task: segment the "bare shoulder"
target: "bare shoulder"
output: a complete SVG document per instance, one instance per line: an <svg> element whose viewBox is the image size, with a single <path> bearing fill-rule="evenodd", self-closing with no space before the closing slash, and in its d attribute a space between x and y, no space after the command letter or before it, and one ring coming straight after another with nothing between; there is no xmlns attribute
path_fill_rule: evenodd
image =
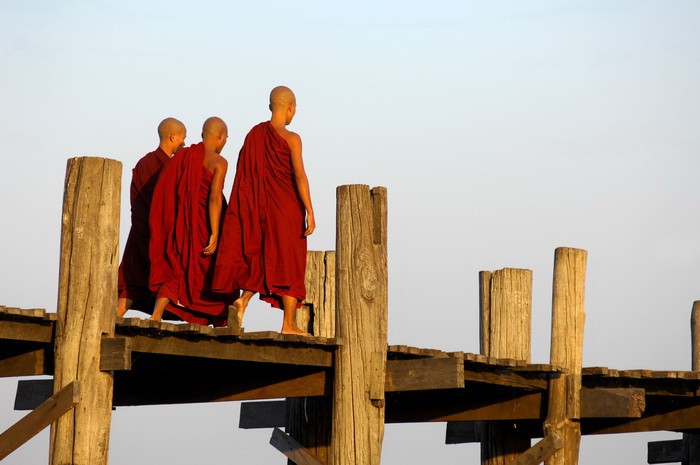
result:
<svg viewBox="0 0 700 465"><path fill-rule="evenodd" d="M290 147L290 149L294 149L296 148L300 149L302 144L301 139L301 137L296 133L291 131L287 131L287 133L283 136L287 142Z"/></svg>

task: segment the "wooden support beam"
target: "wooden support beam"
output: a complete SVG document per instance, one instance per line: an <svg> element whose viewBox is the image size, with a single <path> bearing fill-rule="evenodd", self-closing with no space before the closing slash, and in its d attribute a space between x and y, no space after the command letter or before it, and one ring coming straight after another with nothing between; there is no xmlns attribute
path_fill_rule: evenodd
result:
<svg viewBox="0 0 700 465"><path fill-rule="evenodd" d="M75 463L107 465L111 417L113 382L111 374L99 371L101 335L113 336L115 329L115 310L117 290L117 269L119 261L119 219L120 209L121 163L110 159L84 157L68 159L66 176L62 217L61 248L59 269L58 316L55 332L55 357L54 392L58 392L73 381L80 380L82 401L71 414L62 416L51 428L50 460L52 465Z"/></svg>
<svg viewBox="0 0 700 465"><path fill-rule="evenodd" d="M48 343L50 344L53 340L54 322L47 320L17 321L8 320L3 320L0 326L0 340L25 341Z"/></svg>
<svg viewBox="0 0 700 465"><path fill-rule="evenodd" d="M334 347L322 345L309 346L305 345L282 345L273 343L267 344L242 340L224 341L214 339L210 340L189 340L173 336L160 338L138 336L103 338L101 348L104 352L100 362L100 369L106 371L131 369L131 353L166 355L182 357L198 357L210 359L324 367L332 367Z"/></svg>
<svg viewBox="0 0 700 465"><path fill-rule="evenodd" d="M563 441L561 437L558 433L554 432L549 434L525 452L512 462L512 465L536 465L542 463L563 446Z"/></svg>
<svg viewBox="0 0 700 465"><path fill-rule="evenodd" d="M481 272L479 276L480 288L481 341L482 355L499 358L509 358L530 361L531 335L532 275L531 270L507 268L491 272ZM530 437L514 427L512 423L486 421L477 426L481 447L481 465L503 465L511 463L520 455L530 448ZM527 379L518 374L509 372L504 376L486 372L477 374L467 371L464 377L473 381L481 378L488 382L498 381L510 382L515 384L522 383L519 387L532 387ZM538 387L543 388L542 380L531 380L540 383Z"/></svg>
<svg viewBox="0 0 700 465"><path fill-rule="evenodd" d="M692 306L691 317L691 366L693 371L700 371L700 301L695 301ZM683 447L686 453L683 461L683 465L700 465L700 435L696 433L683 433Z"/></svg>
<svg viewBox="0 0 700 465"><path fill-rule="evenodd" d="M684 462L683 452L684 440L680 439L678 440L655 441L648 443L647 460L647 464L660 464Z"/></svg>
<svg viewBox="0 0 700 465"><path fill-rule="evenodd" d="M338 186L337 195L336 261L336 295L337 325L336 336L342 338L346 343L336 351L333 403L332 447L331 462L335 465L367 465L380 463L384 426L384 401L379 399L371 400L368 394L371 389L372 375L368 365L374 356L377 362L375 379L384 380L387 348L388 289L387 252L387 193L385 188L376 187L371 190L365 185Z"/></svg>
<svg viewBox="0 0 700 465"><path fill-rule="evenodd" d="M240 405L240 411L239 428L244 429L253 429L268 428L285 427L286 421L286 400L280 401L262 401L242 402Z"/></svg>
<svg viewBox="0 0 700 465"><path fill-rule="evenodd" d="M552 307L552 330L550 363L567 369L566 375L551 379L549 390L548 412L544 430L546 435L556 432L561 434L564 446L545 461L548 465L577 465L578 461L581 432L581 426L579 421L581 417L580 400L584 319L585 321L584 300L585 278L587 255L585 250L566 248L557 248L555 252Z"/></svg>
<svg viewBox="0 0 700 465"><path fill-rule="evenodd" d="M290 436L286 434L279 429L275 428L269 443L292 461L298 465L327 465L321 461L313 454L308 450L302 446Z"/></svg>
<svg viewBox="0 0 700 465"><path fill-rule="evenodd" d="M386 375L382 391L389 392L421 391L443 389L463 388L465 384L464 364L462 355L458 353L455 357L411 359L407 360L390 360L386 362Z"/></svg>
<svg viewBox="0 0 700 465"><path fill-rule="evenodd" d="M9 347L3 344L0 349L0 377L31 376L37 375L52 374L53 360L52 351L47 348L37 348L33 345L21 347L19 346Z"/></svg>
<svg viewBox="0 0 700 465"><path fill-rule="evenodd" d="M0 435L0 461L3 459L71 409L80 401L79 384L77 380L69 384L44 402Z"/></svg>

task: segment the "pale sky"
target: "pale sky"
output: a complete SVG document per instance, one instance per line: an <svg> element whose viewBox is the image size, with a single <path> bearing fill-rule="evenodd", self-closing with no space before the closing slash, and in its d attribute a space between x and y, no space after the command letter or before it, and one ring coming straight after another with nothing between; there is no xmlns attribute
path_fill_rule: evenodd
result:
<svg viewBox="0 0 700 465"><path fill-rule="evenodd" d="M689 317L693 301L700 299L700 191L695 180L700 170L700 3L692 1L446 1L418 2L60 1L23 0L0 3L0 140L4 143L0 191L3 226L0 232L0 305L55 310L62 196L66 159L76 156L109 157L123 162L121 247L128 233L128 186L135 161L157 146L156 125L169 115L186 123L189 144L198 142L203 119L216 114L229 123L230 139L223 152L231 167L224 191L228 198L238 151L249 127L268 118L267 95L274 85L289 85L297 95L299 111L290 128L301 135L318 227L308 244L315 251L335 248L335 187L354 182L389 188L389 343L478 353L478 271L514 267L533 269L533 363L549 362L552 266L555 247L570 246L588 250L584 366L681 370L690 369ZM238 430L238 402L208 405L120 408L113 412L110 464L284 464L283 457L268 444L271 430ZM387 425L382 464L478 463L478 444L444 446L445 424ZM581 465L646 464L646 441L680 437L672 432L583 438ZM48 429L4 460L9 465L47 462ZM25 415L12 410L17 379L1 379L0 388L0 431ZM258 304L246 316L246 330L278 330L281 314Z"/></svg>

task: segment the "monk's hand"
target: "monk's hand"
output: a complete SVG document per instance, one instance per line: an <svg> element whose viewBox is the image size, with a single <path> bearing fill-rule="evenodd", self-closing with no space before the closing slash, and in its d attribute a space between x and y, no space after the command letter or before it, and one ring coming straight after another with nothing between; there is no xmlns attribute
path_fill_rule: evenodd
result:
<svg viewBox="0 0 700 465"><path fill-rule="evenodd" d="M218 238L217 236L212 234L210 237L209 242L205 247L202 252L205 255L211 255L215 252L217 247Z"/></svg>
<svg viewBox="0 0 700 465"><path fill-rule="evenodd" d="M307 227L304 233L304 236L308 236L312 234L315 229L316 226L315 219L313 211L307 213Z"/></svg>

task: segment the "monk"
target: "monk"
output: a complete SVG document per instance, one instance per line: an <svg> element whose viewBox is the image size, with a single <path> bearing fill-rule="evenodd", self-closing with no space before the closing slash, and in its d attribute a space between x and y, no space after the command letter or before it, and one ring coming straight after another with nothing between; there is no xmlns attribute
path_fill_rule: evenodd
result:
<svg viewBox="0 0 700 465"><path fill-rule="evenodd" d="M163 120L158 126L159 146L156 150L147 154L139 160L132 172L132 179L130 188L131 226L118 273L118 303L117 316L121 317L131 308L150 313L155 303L155 296L148 285L150 267L149 252L150 229L149 224L149 216L153 192L161 171L170 160L174 153L184 146L186 135L186 125L174 118L170 117Z"/></svg>
<svg viewBox="0 0 700 465"><path fill-rule="evenodd" d="M205 121L202 131L202 142L180 150L167 167L162 172L154 193L150 217L151 236L150 245L151 268L149 281L150 289L157 293L151 320L160 321L165 311L187 322L205 325L224 326L227 319L227 307L230 302L209 293L213 259L219 239L220 224L226 205L222 192L228 163L220 154L228 138L228 128L221 118L211 117Z"/></svg>
<svg viewBox="0 0 700 465"><path fill-rule="evenodd" d="M260 298L283 311L282 333L310 336L295 325L295 313L306 293L304 281L307 245L306 239L316 228L308 181L302 158L302 143L299 135L286 129L296 114L296 97L288 87L280 86L273 89L270 96L271 119L254 126L246 137L239 154L229 207L226 213L220 247L216 262L212 290L230 294L242 291L234 303L240 325L249 301L256 292Z"/></svg>

